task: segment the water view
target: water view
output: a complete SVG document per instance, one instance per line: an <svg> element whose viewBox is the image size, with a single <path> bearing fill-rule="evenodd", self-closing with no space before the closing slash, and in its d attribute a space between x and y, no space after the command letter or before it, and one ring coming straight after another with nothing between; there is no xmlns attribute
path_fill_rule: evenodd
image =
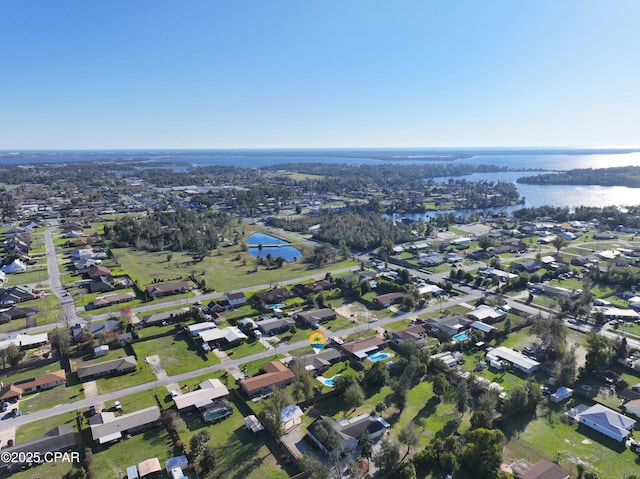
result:
<svg viewBox="0 0 640 479"><path fill-rule="evenodd" d="M255 233L247 238L246 242L248 247L249 254L254 257L261 257L266 259L269 255L273 258L281 257L287 261L296 261L302 257L302 253L296 248L292 246L287 242L276 237L262 233Z"/></svg>

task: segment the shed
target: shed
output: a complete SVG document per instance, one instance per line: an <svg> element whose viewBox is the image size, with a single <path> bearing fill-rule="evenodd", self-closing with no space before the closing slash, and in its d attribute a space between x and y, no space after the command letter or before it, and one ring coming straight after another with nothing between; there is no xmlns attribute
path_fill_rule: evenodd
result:
<svg viewBox="0 0 640 479"><path fill-rule="evenodd" d="M159 460L157 457L155 458L148 459L138 464L139 477L142 478L154 473L162 473L162 468Z"/></svg>
<svg viewBox="0 0 640 479"><path fill-rule="evenodd" d="M295 405L289 405L284 408L281 413L281 417L283 429L286 431L302 422L302 417L304 414L300 407L294 404Z"/></svg>

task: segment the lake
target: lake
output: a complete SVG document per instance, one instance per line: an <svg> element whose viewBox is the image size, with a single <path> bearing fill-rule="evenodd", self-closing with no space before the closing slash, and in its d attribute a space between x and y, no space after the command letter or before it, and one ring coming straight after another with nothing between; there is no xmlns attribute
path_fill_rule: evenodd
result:
<svg viewBox="0 0 640 479"><path fill-rule="evenodd" d="M262 245L262 248L256 247L249 247L248 251L251 256L266 258L269 253L274 259L280 256L287 261L295 261L302 258L302 253L296 248L292 246L287 242L276 237L262 233L255 233L247 238L246 243L248 245Z"/></svg>

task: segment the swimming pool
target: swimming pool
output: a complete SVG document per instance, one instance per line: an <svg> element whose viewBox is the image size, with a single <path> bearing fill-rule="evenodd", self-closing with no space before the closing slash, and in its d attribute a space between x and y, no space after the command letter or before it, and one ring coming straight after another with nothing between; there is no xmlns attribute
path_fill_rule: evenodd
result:
<svg viewBox="0 0 640 479"><path fill-rule="evenodd" d="M330 378L326 378L322 376L315 378L323 384L329 387L334 387L334 379L339 376L341 376L338 374Z"/></svg>
<svg viewBox="0 0 640 479"><path fill-rule="evenodd" d="M377 352L366 357L372 362L376 362L387 359L391 357L390 353L381 352Z"/></svg>
<svg viewBox="0 0 640 479"><path fill-rule="evenodd" d="M469 339L469 334L466 332L462 332L464 333L459 333L453 336L452 339L455 341L463 341Z"/></svg>

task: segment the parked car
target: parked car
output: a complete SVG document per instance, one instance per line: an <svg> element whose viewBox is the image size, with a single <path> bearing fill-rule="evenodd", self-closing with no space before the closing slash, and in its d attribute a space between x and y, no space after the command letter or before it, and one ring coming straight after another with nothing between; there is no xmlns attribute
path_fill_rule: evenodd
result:
<svg viewBox="0 0 640 479"><path fill-rule="evenodd" d="M117 411L121 411L122 409L122 407L120 401L115 401L114 404L114 406Z"/></svg>

